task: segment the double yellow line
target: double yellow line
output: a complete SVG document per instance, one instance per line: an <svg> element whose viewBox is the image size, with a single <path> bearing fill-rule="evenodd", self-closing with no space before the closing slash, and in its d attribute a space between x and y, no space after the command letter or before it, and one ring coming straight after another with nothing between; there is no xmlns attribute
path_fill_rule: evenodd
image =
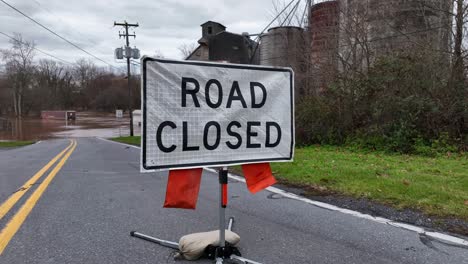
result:
<svg viewBox="0 0 468 264"><path fill-rule="evenodd" d="M21 198L41 177L47 171L61 158L61 159L57 164L22 206L18 211L1 231L0 234L0 256L10 241L19 229L42 195L50 183L63 166L75 149L77 144L75 140L71 140L70 144L61 152L52 159L21 187L7 199L4 203L0 205L0 221Z"/></svg>

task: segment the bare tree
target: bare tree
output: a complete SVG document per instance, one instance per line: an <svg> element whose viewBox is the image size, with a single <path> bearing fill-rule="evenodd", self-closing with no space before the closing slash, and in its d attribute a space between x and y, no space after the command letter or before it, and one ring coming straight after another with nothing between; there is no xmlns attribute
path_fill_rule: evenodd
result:
<svg viewBox="0 0 468 264"><path fill-rule="evenodd" d="M14 33L14 38L10 41L12 48L8 50L2 50L2 54L6 61L6 72L9 86L12 91L13 99L13 104L16 117L21 119L23 115L24 97L27 89L30 89L32 84L34 72L33 60L34 56L35 42L24 40L21 35L22 34Z"/></svg>
<svg viewBox="0 0 468 264"><path fill-rule="evenodd" d="M449 105L447 111L458 117L450 119L457 125L458 135L462 138L465 136L468 129L465 123L465 118L467 114L468 95L467 82L468 66L467 62L468 58L468 1L464 0L446 0L437 5L425 5L432 11L445 16L448 24L452 25L451 30L451 46L448 50L448 53L451 57L451 62L447 70L449 71L448 83L446 93L452 95L456 100L451 100L452 96L446 96L450 101L445 105Z"/></svg>
<svg viewBox="0 0 468 264"><path fill-rule="evenodd" d="M183 57L184 59L188 58L197 47L197 44L195 43L189 43L191 44L184 43L178 47L178 49L180 53Z"/></svg>
<svg viewBox="0 0 468 264"><path fill-rule="evenodd" d="M453 62L453 66L450 81L450 86L454 87L454 92L461 98L465 98L465 100L460 100L456 107L456 111L461 113L456 121L459 133L459 135L463 137L466 132L465 122L466 106L467 101L466 96L467 96L466 81L466 71L464 63L464 56L467 56L466 46L464 50L464 39L467 35L466 31L466 27L468 23L468 4L463 0L455 0L455 26L454 39Z"/></svg>
<svg viewBox="0 0 468 264"><path fill-rule="evenodd" d="M308 1L303 1L299 0L295 2L276 0L272 0L272 5L273 7L271 11L271 15L272 19L276 18L274 25L279 26L297 26L302 27L306 20L307 12L307 8L309 8L309 4Z"/></svg>
<svg viewBox="0 0 468 264"><path fill-rule="evenodd" d="M7 76L3 76L3 73L0 73L0 120L1 118L1 117L6 115L11 107L12 103L10 92L8 88L6 77Z"/></svg>
<svg viewBox="0 0 468 264"><path fill-rule="evenodd" d="M62 63L42 58L36 68L35 82L37 86L33 94L36 99L36 107L40 109L49 108L49 109L58 108L66 108L71 106L72 102L72 93L74 88L73 81L73 73L72 68L64 66Z"/></svg>
<svg viewBox="0 0 468 264"><path fill-rule="evenodd" d="M89 87L91 83L92 80L97 77L98 73L98 69L96 65L90 60L83 59L79 59L78 61L77 59L76 65L74 71L75 71L74 75L80 89L85 89Z"/></svg>
<svg viewBox="0 0 468 264"><path fill-rule="evenodd" d="M371 49L370 32L370 9L368 3L366 1L350 6L340 7L339 40L339 45L335 51L334 51L339 61L340 67L340 71L342 75L353 76L366 73L368 68L371 66L373 54Z"/></svg>
<svg viewBox="0 0 468 264"><path fill-rule="evenodd" d="M465 78L464 73L463 56L466 55L466 48L465 51L463 46L464 42L464 38L466 37L466 26L468 22L468 4L463 1L465 0L455 0L455 27L454 38L453 61L453 71L452 78L458 80L462 80Z"/></svg>
<svg viewBox="0 0 468 264"><path fill-rule="evenodd" d="M100 72L97 66L90 60L83 59L79 59L75 64L76 64L73 71L73 75L78 89L77 92L79 96L79 103L82 107L86 109L90 108L91 104L91 99L97 97L95 96L99 93L98 89L100 88L95 86L95 80L99 77Z"/></svg>

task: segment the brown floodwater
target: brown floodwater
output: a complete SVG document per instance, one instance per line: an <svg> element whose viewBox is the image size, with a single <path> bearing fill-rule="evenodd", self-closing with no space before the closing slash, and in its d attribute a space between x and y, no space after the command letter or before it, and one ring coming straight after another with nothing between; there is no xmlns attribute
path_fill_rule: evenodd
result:
<svg viewBox="0 0 468 264"><path fill-rule="evenodd" d="M122 118L116 118L115 114L111 113L81 112L77 112L75 121L58 120L35 118L23 118L22 120L14 119L0 118L0 140L40 140L52 138L83 137L107 137L129 136L129 119L127 115ZM140 128L137 124L134 129L136 135L140 134Z"/></svg>

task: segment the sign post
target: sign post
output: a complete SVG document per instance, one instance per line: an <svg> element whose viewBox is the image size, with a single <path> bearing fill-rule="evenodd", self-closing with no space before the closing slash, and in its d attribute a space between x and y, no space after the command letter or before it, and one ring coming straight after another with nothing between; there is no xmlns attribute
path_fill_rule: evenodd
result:
<svg viewBox="0 0 468 264"><path fill-rule="evenodd" d="M142 129L141 172L175 169L185 169L205 167L221 167L219 171L220 195L220 243L215 253L219 264L230 252L225 243L225 209L227 205L227 166L254 163L277 162L291 161L294 153L294 77L291 69L272 67L204 62L163 60L146 57L142 59L142 112L143 124ZM131 235L167 246L168 241L150 237L133 231ZM232 255L232 258L242 259L245 263L258 263ZM169 242L170 247L174 247L178 243Z"/></svg>

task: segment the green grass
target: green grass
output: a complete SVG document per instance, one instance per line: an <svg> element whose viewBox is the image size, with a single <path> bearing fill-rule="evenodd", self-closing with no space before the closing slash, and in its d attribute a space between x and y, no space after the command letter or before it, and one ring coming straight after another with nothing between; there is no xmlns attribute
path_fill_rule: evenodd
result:
<svg viewBox="0 0 468 264"><path fill-rule="evenodd" d="M329 146L312 146L295 149L295 161L290 163L272 163L272 170L278 180L291 184L316 187L315 189L325 192L339 193L356 197L363 197L399 208L411 208L420 210L428 214L443 217L455 217L468 220L468 159L466 155L458 154L449 156L428 157L413 155L390 154L382 152L373 152ZM112 139L116 141L136 145L140 145L140 137L123 137ZM239 172L239 167L233 169Z"/></svg>
<svg viewBox="0 0 468 264"><path fill-rule="evenodd" d="M141 138L140 136L136 136L130 137L132 136L128 136L126 137L121 137L111 138L111 140L127 144L133 145L140 146L140 142Z"/></svg>
<svg viewBox="0 0 468 264"><path fill-rule="evenodd" d="M316 186L320 189L358 197L364 197L400 208L411 208L418 209L428 214L446 217L455 217L468 220L468 158L464 155L456 155L449 157L440 156L433 158L419 156L366 152L337 147L323 146L313 146L296 149L294 163L272 163L272 171L278 179L294 184Z"/></svg>
<svg viewBox="0 0 468 264"><path fill-rule="evenodd" d="M0 148L4 148L19 147L29 145L35 143L35 141L0 141Z"/></svg>

